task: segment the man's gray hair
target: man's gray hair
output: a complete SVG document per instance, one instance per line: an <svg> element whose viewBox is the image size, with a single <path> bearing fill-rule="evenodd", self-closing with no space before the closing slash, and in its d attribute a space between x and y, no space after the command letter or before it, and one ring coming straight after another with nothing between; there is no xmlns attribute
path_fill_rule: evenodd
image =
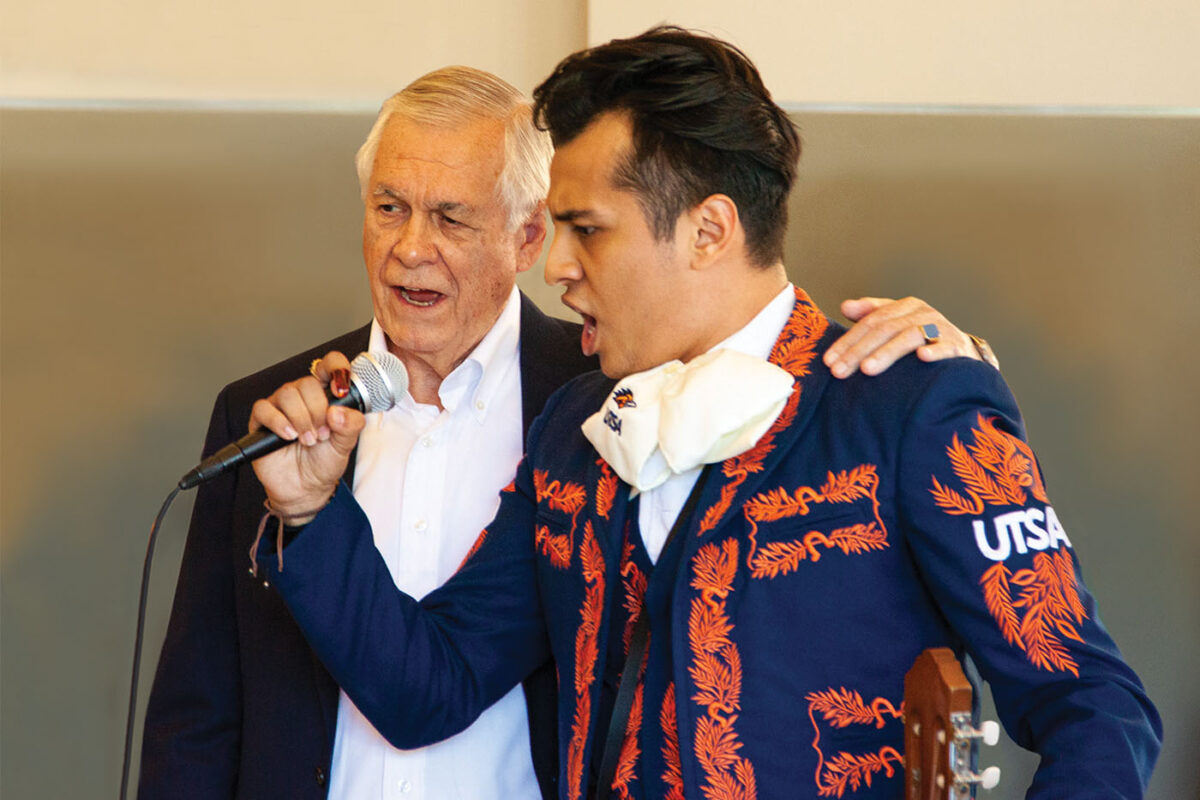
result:
<svg viewBox="0 0 1200 800"><path fill-rule="evenodd" d="M554 151L549 135L534 125L530 101L513 86L491 73L465 66L450 66L428 73L385 101L366 139L355 158L362 196L365 201L379 143L388 120L394 113L417 124L450 127L483 118L497 119L505 123L505 163L497 182L497 191L508 212L508 228L514 229L527 220L548 194L549 165Z"/></svg>

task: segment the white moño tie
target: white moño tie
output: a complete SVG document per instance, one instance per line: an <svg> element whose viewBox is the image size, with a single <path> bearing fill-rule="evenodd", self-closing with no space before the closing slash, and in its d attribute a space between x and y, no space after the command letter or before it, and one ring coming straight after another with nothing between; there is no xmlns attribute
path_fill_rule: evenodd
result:
<svg viewBox="0 0 1200 800"><path fill-rule="evenodd" d="M783 369L760 358L732 350L718 348L683 364L678 359L618 381L601 409L582 423L582 432L622 480L634 487L635 493L656 488L674 474L680 474L702 464L715 463L740 454L751 448L779 416L792 390L794 378Z"/></svg>

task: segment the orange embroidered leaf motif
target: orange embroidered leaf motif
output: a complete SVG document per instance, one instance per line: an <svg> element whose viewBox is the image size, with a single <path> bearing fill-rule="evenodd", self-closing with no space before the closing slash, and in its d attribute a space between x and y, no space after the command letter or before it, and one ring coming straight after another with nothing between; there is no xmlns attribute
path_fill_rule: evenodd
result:
<svg viewBox="0 0 1200 800"><path fill-rule="evenodd" d="M825 691L809 693L806 697L809 703L810 713L818 713L828 722L836 728L844 728L854 724L863 725L870 724L882 729L887 720L901 718L903 714L903 703L899 710L885 697L877 697L869 706L865 703L860 693L839 686L838 690L831 688Z"/></svg>
<svg viewBox="0 0 1200 800"><path fill-rule="evenodd" d="M582 569L585 580L593 582L602 578L604 567L603 555L596 541L591 521L585 521L583 545L580 552Z"/></svg>
<svg viewBox="0 0 1200 800"><path fill-rule="evenodd" d="M692 699L698 704L726 714L731 714L740 707L740 694L742 678L742 669L740 655L733 645L728 643L720 648L720 657L713 653L698 653L689 668L689 673L697 689Z"/></svg>
<svg viewBox="0 0 1200 800"><path fill-rule="evenodd" d="M551 535L547 526L540 525L535 528L535 545L542 554L547 556L553 566L559 569L566 569L570 566L571 548L570 538L566 535Z"/></svg>
<svg viewBox="0 0 1200 800"><path fill-rule="evenodd" d="M833 503L845 503L867 498L873 498L875 489L878 485L878 478L875 464L864 464L847 471L837 473L827 472L827 481L820 491L825 501Z"/></svg>
<svg viewBox="0 0 1200 800"><path fill-rule="evenodd" d="M893 747L884 747L877 753L858 755L842 752L827 762L819 784L819 797L842 797L846 791L856 791L864 786L871 787L874 774L881 772L889 778L896 774L896 769L891 765L902 766L903 758Z"/></svg>
<svg viewBox="0 0 1200 800"><path fill-rule="evenodd" d="M738 540L726 540L719 546L713 542L706 545L692 558L693 576L690 585L701 593L691 601L689 616L689 643L692 655L689 674L698 691L692 698L705 712L698 720L693 742L696 759L705 775L701 789L708 800L755 800L756 788L752 763L737 754L741 746L734 725L737 719L742 681L742 666L738 649L728 636L734 628L726 610L726 600L732 591L738 560Z"/></svg>
<svg viewBox="0 0 1200 800"><path fill-rule="evenodd" d="M1034 666L1049 671L1068 671L1078 677L1078 665L1059 636L1083 642L1075 626L1088 617L1078 597L1078 587L1070 557L1065 551L1054 555L1045 552L1034 555L1033 568L1010 572L1001 562L988 569L981 579L987 608L996 620L1006 641L1021 648ZM1011 586L1020 587L1019 597L1013 600ZM1059 560L1065 556L1067 567Z"/></svg>
<svg viewBox="0 0 1200 800"><path fill-rule="evenodd" d="M615 790L618 797L624 800L631 800L632 796L630 786L636 777L636 767L640 752L638 741L642 720L644 687L639 683L636 689L630 710L618 763L611 788Z"/></svg>
<svg viewBox="0 0 1200 800"><path fill-rule="evenodd" d="M606 462L602 459L597 459L597 463L601 470L601 475L598 480L595 494L596 514L603 519L608 519L615 498L618 485L617 477Z"/></svg>
<svg viewBox="0 0 1200 800"><path fill-rule="evenodd" d="M598 651L597 637L603 614L603 603L605 588L602 554L596 541L590 522L585 524L580 556L584 579L588 583L580 612L580 623L576 633L574 686L576 695L576 706L573 718L571 738L568 744L567 773L568 782L567 795L572 800L580 800L583 788L583 759L591 716L591 688L594 682Z"/></svg>
<svg viewBox="0 0 1200 800"><path fill-rule="evenodd" d="M690 583L691 587L700 590L708 600L711 595L725 597L731 589L737 568L737 551L738 545L736 540L725 540L719 546L715 543L708 544L701 548L693 558L693 577Z"/></svg>
<svg viewBox="0 0 1200 800"><path fill-rule="evenodd" d="M512 481L501 490L502 493L511 493L515 491L516 485L515 477Z"/></svg>
<svg viewBox="0 0 1200 800"><path fill-rule="evenodd" d="M933 487L930 491L934 498L936 505L946 510L947 514L958 515L977 515L982 514L984 507L983 501L976 497L972 500L968 500L956 491L941 484L936 477L932 477Z"/></svg>
<svg viewBox="0 0 1200 800"><path fill-rule="evenodd" d="M968 447L954 434L947 451L953 471L962 483L966 496L939 481L933 475L931 493L937 506L954 515L980 515L986 505L999 506L1024 505L1028 498L1027 490L1037 500L1049 502L1031 447L1019 438L998 429L995 418L986 418L979 413L976 428L972 429L972 444Z"/></svg>
<svg viewBox="0 0 1200 800"><path fill-rule="evenodd" d="M984 591L985 606L996 620L1003 636L1008 643L1024 648L1020 635L1020 621L1012 602L1009 580L1011 572L1001 561L986 570L980 581Z"/></svg>
<svg viewBox="0 0 1200 800"><path fill-rule="evenodd" d="M672 681L667 687L659 714L659 721L663 734L661 750L664 764L664 771L661 776L663 781L668 787L664 800L684 800L683 784L676 712L675 685Z"/></svg>

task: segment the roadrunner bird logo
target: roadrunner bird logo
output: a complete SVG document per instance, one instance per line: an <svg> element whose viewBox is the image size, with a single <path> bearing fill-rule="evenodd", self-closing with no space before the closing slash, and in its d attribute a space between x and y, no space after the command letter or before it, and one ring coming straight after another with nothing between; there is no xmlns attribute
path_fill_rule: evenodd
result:
<svg viewBox="0 0 1200 800"><path fill-rule="evenodd" d="M628 388L621 388L614 392L613 396L613 400L616 404L618 409L622 409L627 407L636 408L637 406L633 396L632 390Z"/></svg>

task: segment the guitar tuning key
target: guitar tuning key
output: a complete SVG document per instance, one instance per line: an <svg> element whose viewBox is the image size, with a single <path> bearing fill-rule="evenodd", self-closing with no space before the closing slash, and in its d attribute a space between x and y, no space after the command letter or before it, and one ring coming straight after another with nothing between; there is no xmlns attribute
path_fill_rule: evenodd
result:
<svg viewBox="0 0 1200 800"><path fill-rule="evenodd" d="M998 743L1000 734L1000 726L995 720L987 720L982 723L979 728L974 728L968 724L957 726L955 733L956 738L967 739L980 739L986 746L993 746Z"/></svg>

